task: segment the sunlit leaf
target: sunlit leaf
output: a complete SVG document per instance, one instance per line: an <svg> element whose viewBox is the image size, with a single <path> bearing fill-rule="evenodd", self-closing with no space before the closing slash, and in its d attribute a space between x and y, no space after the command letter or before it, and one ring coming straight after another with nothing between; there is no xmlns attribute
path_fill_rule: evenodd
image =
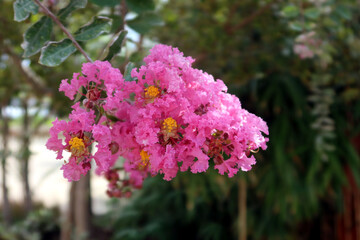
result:
<svg viewBox="0 0 360 240"><path fill-rule="evenodd" d="M80 28L74 35L75 39L79 41L87 41L95 38L99 36L104 33L108 33L110 31L111 27L111 19L99 16L94 18L92 22Z"/></svg>
<svg viewBox="0 0 360 240"><path fill-rule="evenodd" d="M39 63L43 64L43 65L52 67L57 66L67 59L70 55L76 51L75 47L70 39L65 39L59 42L52 42L42 49L42 50L40 58Z"/></svg>
<svg viewBox="0 0 360 240"><path fill-rule="evenodd" d="M53 24L51 19L45 16L43 16L40 20L33 25L25 32L24 37L24 41L22 45L22 47L25 51L24 53L24 57L29 57L39 52L40 50L46 42L50 40L52 29Z"/></svg>
<svg viewBox="0 0 360 240"><path fill-rule="evenodd" d="M14 13L14 20L19 22L24 20L28 18L30 14L31 13L36 14L38 11L38 6L31 0L17 0L13 3Z"/></svg>

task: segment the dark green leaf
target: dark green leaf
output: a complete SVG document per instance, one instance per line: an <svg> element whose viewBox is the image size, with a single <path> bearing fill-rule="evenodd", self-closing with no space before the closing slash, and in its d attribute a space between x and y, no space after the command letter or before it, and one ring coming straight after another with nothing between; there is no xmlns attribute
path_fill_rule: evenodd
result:
<svg viewBox="0 0 360 240"><path fill-rule="evenodd" d="M39 62L40 63L44 65L52 67L57 66L67 59L70 55L76 51L76 49L70 39L65 39L59 42L52 42L42 49L42 50Z"/></svg>
<svg viewBox="0 0 360 240"><path fill-rule="evenodd" d="M95 4L96 4L103 7L106 6L113 7L121 3L121 1L119 0L89 0L92 2Z"/></svg>
<svg viewBox="0 0 360 240"><path fill-rule="evenodd" d="M83 87L80 87L78 90L78 92L75 97L74 101L75 103L79 101L83 95Z"/></svg>
<svg viewBox="0 0 360 240"><path fill-rule="evenodd" d="M136 68L135 67L135 64L131 62L129 62L126 67L125 70L124 77L126 82L127 81L136 81L136 79L131 77L131 73L132 69Z"/></svg>
<svg viewBox="0 0 360 240"><path fill-rule="evenodd" d="M346 20L351 20L352 16L352 14L349 8L343 5L340 5L335 8L335 13L341 17Z"/></svg>
<svg viewBox="0 0 360 240"><path fill-rule="evenodd" d="M126 2L128 9L137 13L141 13L147 11L152 11L155 9L155 5L153 1L151 0L126 0Z"/></svg>
<svg viewBox="0 0 360 240"><path fill-rule="evenodd" d="M121 31L119 35L112 45L110 46L109 51L107 57L103 60L106 61L110 61L116 54L120 53L123 42L127 34L127 31Z"/></svg>
<svg viewBox="0 0 360 240"><path fill-rule="evenodd" d="M117 15L109 15L111 16L107 16L112 19L112 23L111 30L112 33L118 33L121 28L123 24L123 21L121 16Z"/></svg>
<svg viewBox="0 0 360 240"><path fill-rule="evenodd" d="M14 20L19 22L24 20L28 18L30 14L31 13L36 14L38 11L38 6L31 0L17 0L13 3L14 13Z"/></svg>
<svg viewBox="0 0 360 240"><path fill-rule="evenodd" d="M299 15L299 11L298 7L293 5L290 5L285 7L281 10L281 14L285 17L289 18L291 17L295 17Z"/></svg>
<svg viewBox="0 0 360 240"><path fill-rule="evenodd" d="M67 6L59 11L58 16L61 20L63 20L72 12L78 9L85 8L85 7L87 4L87 0L71 0Z"/></svg>
<svg viewBox="0 0 360 240"><path fill-rule="evenodd" d="M145 13L138 16L134 19L130 20L127 22L128 26L135 30L136 31L141 34L144 34L148 32L152 27L161 26L164 24L162 20L157 14L149 12L150 13Z"/></svg>
<svg viewBox="0 0 360 240"><path fill-rule="evenodd" d="M309 18L310 19L315 20L320 16L320 12L318 8L308 8L310 9L306 9L304 12L305 17Z"/></svg>
<svg viewBox="0 0 360 240"><path fill-rule="evenodd" d="M105 112L106 117L110 120L114 122L117 122L122 121L120 119L115 116L108 114Z"/></svg>
<svg viewBox="0 0 360 240"><path fill-rule="evenodd" d="M46 42L50 40L50 38L52 30L52 21L49 17L43 16L40 20L33 25L25 32L24 37L24 41L22 45L22 47L25 51L24 53L24 57L29 57L35 54L40 51L40 50Z"/></svg>
<svg viewBox="0 0 360 240"><path fill-rule="evenodd" d="M79 41L87 41L93 39L97 37L103 33L106 33L110 31L111 27L111 19L103 17L95 17L91 23L84 26L79 29L74 35L75 39Z"/></svg>

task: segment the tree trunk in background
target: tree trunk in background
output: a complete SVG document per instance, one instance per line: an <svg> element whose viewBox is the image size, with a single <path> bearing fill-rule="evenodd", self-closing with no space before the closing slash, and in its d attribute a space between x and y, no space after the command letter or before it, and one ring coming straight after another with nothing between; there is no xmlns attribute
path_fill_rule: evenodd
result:
<svg viewBox="0 0 360 240"><path fill-rule="evenodd" d="M69 204L64 221L62 223L60 240L71 240L72 232L72 230L74 226L74 213L75 205L74 207L75 201L75 196L76 186L76 182L72 182L71 185L69 197Z"/></svg>
<svg viewBox="0 0 360 240"><path fill-rule="evenodd" d="M24 204L25 210L28 214L32 209L32 200L29 181L29 161L31 153L30 150L30 139L29 126L30 122L28 110L28 104L26 98L23 102L24 117L23 122L22 149L20 150L21 154L20 165L21 163L21 174L23 186L24 196Z"/></svg>
<svg viewBox="0 0 360 240"><path fill-rule="evenodd" d="M347 178L349 184L343 187L343 192L344 212L338 216L338 223L337 230L339 239L350 240L360 240L360 188L357 184L351 169L350 166L345 166L345 170ZM354 147L357 151L358 155L360 155L360 134L352 139L352 143Z"/></svg>
<svg viewBox="0 0 360 240"><path fill-rule="evenodd" d="M246 180L244 176L242 176L239 181L238 184L238 218L239 216L238 225L238 240L246 240L247 234L247 206L246 202L247 198L246 193Z"/></svg>
<svg viewBox="0 0 360 240"><path fill-rule="evenodd" d="M2 112L3 108L1 108L0 111L0 118L3 125L2 128L2 138L3 146L1 160L2 182L2 190L3 200L2 198L3 203L2 208L2 213L5 225L9 226L11 222L11 210L8 196L8 192L6 174L6 165L8 153L8 148L9 126L9 119L5 116L3 116Z"/></svg>
<svg viewBox="0 0 360 240"><path fill-rule="evenodd" d="M75 239L89 239L91 228L91 217L90 194L90 171L86 176L82 177L76 184L75 199L75 227L76 227L75 232Z"/></svg>
<svg viewBox="0 0 360 240"><path fill-rule="evenodd" d="M90 239L91 233L91 205L90 182L90 172L87 175L83 177L77 182L72 182L70 192L69 207L66 214L66 218L62 224L61 235L61 240L72 240L71 236L74 236L74 239Z"/></svg>

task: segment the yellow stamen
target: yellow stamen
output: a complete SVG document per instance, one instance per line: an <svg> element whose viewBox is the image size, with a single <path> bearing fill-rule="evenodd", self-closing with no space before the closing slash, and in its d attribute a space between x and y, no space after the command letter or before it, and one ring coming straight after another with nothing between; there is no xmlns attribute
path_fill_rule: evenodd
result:
<svg viewBox="0 0 360 240"><path fill-rule="evenodd" d="M167 131L169 133L173 131L173 130L177 128L177 123L173 118L169 117L170 118L166 118L163 123L163 129Z"/></svg>
<svg viewBox="0 0 360 240"><path fill-rule="evenodd" d="M140 162L139 167L145 167L147 166L149 162L149 158L150 156L146 151L142 150L141 150L140 154L141 158L141 164Z"/></svg>
<svg viewBox="0 0 360 240"><path fill-rule="evenodd" d="M85 146L83 139L77 137L73 137L69 142L70 146L70 150L75 156L79 156L80 155L84 152Z"/></svg>
<svg viewBox="0 0 360 240"><path fill-rule="evenodd" d="M159 96L160 92L158 88L154 86L150 86L146 88L145 91L145 97L150 98L155 98Z"/></svg>

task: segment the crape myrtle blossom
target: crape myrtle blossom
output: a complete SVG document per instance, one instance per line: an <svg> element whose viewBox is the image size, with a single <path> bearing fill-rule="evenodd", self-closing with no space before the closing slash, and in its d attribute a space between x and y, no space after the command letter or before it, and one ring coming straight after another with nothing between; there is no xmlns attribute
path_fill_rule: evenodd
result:
<svg viewBox="0 0 360 240"><path fill-rule="evenodd" d="M69 122L57 119L53 122L53 126L50 130L50 137L45 145L49 149L57 152L57 159L61 159L63 158L62 154L64 150L72 153L69 159L61 168L64 172L64 177L71 181L78 181L82 175L84 175L91 169L90 161L92 157L88 149L91 144L90 132L94 123L95 117L94 111L88 111L80 107L80 103L79 102L72 106L73 110L69 116ZM58 137L60 133L62 133L65 141Z"/></svg>
<svg viewBox="0 0 360 240"><path fill-rule="evenodd" d="M178 171L205 172L211 165L222 174L226 174L230 177L234 176L239 170L248 171L255 162L255 158L251 153L260 148L265 150L268 139L262 133L268 134L267 125L262 119L242 109L238 98L228 93L225 84L220 80L216 80L210 75L191 66L194 61L191 57L186 57L176 48L159 44L150 50L150 55L144 58L145 65L132 70L131 77L137 81L125 81L119 70L111 67L110 63L98 61L83 64L82 74L75 73L72 80L63 80L59 88L72 100L82 87L85 91L82 102L84 107L80 108L79 102L75 104L69 122L56 120L50 132L51 136L47 144L48 149L58 151L58 159L62 158L62 150L71 151L71 158L63 165L64 175L69 181L77 180L89 170L91 158L95 160L98 174L104 174L109 181L108 195L117 197L129 194L128 186L141 187L144 178L150 175L163 174L165 180L170 180L175 177ZM87 149L92 142L96 142L96 150L93 155ZM121 168L117 162L120 156L124 160ZM62 132L65 137L65 143L57 136Z"/></svg>

